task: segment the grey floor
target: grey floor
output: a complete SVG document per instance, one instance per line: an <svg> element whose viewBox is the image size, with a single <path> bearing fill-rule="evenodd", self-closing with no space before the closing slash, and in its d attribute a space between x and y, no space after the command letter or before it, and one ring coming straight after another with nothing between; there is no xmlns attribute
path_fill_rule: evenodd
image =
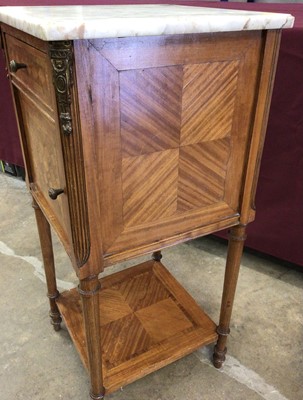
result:
<svg viewBox="0 0 303 400"><path fill-rule="evenodd" d="M303 400L303 273L288 268L277 262L269 261L259 256L244 253L232 321L227 360L223 369L219 371L212 367L210 360L211 347L202 349L108 396L108 400L178 400L206 400L210 399L241 400ZM88 400L89 380L65 328L58 333L53 332L48 320L48 309L42 264L31 201L23 182L0 173L0 224L1 228L0 247L0 313L1 317L0 342L0 400L48 400L63 399ZM211 238L204 238L163 251L164 263L214 320L218 321L226 246ZM56 238L54 238L59 290L72 288L77 281L69 262ZM127 265L123 265L108 269L108 274Z"/></svg>

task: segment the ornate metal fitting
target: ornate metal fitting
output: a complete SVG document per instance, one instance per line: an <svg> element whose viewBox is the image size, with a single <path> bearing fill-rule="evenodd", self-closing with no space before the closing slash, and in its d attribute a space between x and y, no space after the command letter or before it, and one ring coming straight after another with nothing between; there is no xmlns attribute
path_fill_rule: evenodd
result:
<svg viewBox="0 0 303 400"><path fill-rule="evenodd" d="M73 73L73 49L71 41L59 41L57 42L50 42L49 52L53 69L53 81L55 89L58 108L61 132L65 135L71 135L73 130L72 128L71 103L71 87L73 83L72 79Z"/></svg>

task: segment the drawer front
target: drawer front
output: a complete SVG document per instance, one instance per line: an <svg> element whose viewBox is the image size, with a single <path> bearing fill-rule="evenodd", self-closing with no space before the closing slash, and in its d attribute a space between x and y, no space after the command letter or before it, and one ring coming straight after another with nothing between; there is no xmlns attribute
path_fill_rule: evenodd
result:
<svg viewBox="0 0 303 400"><path fill-rule="evenodd" d="M37 101L42 102L52 113L54 109L54 105L52 93L52 80L48 64L48 59L47 54L8 34L6 36L6 42L8 61L10 63L9 70L13 82L22 87L22 89L28 91L37 98ZM15 70L14 67L14 63L23 64L24 66Z"/></svg>

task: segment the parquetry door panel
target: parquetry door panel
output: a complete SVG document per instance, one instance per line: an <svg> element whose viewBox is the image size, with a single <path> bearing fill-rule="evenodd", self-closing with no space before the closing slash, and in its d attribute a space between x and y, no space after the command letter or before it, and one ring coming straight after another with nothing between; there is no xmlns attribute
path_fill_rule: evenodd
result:
<svg viewBox="0 0 303 400"><path fill-rule="evenodd" d="M102 212L103 250L108 255L131 248L136 248L155 241L199 228L211 217L214 222L237 215L241 199L241 183L245 166L245 158L250 136L249 122L253 113L254 99L252 94L257 83L258 73L253 67L261 54L261 37L259 32L249 32L240 38L232 34L222 34L220 38L202 35L191 36L114 39L89 41L87 45L95 60L91 74L103 82L102 89L91 88L91 97L95 112L102 118L95 118L103 123L98 126L97 155L102 173L100 192ZM244 74L244 64L251 75Z"/></svg>

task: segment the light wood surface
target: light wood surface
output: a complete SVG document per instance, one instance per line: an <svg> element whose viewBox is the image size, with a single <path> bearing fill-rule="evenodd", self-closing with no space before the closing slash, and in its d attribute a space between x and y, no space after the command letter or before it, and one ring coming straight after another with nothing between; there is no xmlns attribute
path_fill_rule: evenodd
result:
<svg viewBox="0 0 303 400"><path fill-rule="evenodd" d="M150 261L101 279L101 290L99 294L99 307L100 329L102 348L102 359L105 393L109 393L191 352L202 345L217 341L216 326L182 287L165 268L160 262ZM72 338L87 369L88 361L81 304L78 290L74 289L60 295L57 301L58 306Z"/></svg>
<svg viewBox="0 0 303 400"><path fill-rule="evenodd" d="M208 233L210 225L223 228L234 225L234 217L238 216L243 196L244 172L251 135L251 122L254 116L255 106L254 94L258 87L263 40L260 32L245 32L240 34L230 33L214 35L193 35L80 41L75 43L75 56L77 71L82 132L85 137L87 130L94 147L98 186L99 212L102 216L101 239L104 257L104 266L110 265L123 258L128 258L187 239ZM97 81L103 84L91 85Z"/></svg>

